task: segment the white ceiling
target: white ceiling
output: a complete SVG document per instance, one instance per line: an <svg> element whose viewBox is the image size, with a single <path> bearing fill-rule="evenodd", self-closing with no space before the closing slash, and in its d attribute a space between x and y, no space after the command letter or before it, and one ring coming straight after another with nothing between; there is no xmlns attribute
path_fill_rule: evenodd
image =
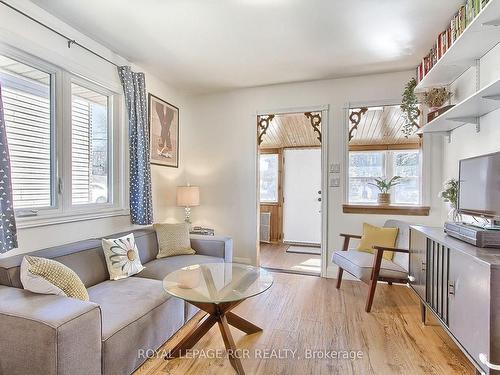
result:
<svg viewBox="0 0 500 375"><path fill-rule="evenodd" d="M446 25L463 0L143 0L73 0L32 0L38 5L87 35L178 88L193 93L199 93L234 88L404 70L415 67L430 48L437 35Z"/></svg>

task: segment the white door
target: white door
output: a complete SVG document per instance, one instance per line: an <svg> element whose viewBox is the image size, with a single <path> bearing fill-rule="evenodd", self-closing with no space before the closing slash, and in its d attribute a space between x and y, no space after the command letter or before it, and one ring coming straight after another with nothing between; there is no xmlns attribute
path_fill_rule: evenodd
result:
<svg viewBox="0 0 500 375"><path fill-rule="evenodd" d="M321 244L321 148L313 149L284 149L284 173L283 190L284 194L283 217L283 233L285 242L293 242L315 244Z"/></svg>

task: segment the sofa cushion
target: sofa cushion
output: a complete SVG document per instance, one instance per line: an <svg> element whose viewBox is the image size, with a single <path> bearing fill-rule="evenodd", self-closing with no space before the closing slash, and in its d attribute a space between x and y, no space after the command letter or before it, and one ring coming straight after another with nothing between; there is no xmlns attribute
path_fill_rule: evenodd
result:
<svg viewBox="0 0 500 375"><path fill-rule="evenodd" d="M155 280L136 278L127 278L115 281L106 281L89 288L88 291L90 301L100 305L102 313L102 338L105 340L115 333L146 313L165 302L169 297L162 287L162 283Z"/></svg>
<svg viewBox="0 0 500 375"><path fill-rule="evenodd" d="M116 280L128 277L141 272L144 268L142 265L133 233L129 233L128 235L117 238L109 239L102 239L102 246L111 280Z"/></svg>
<svg viewBox="0 0 500 375"><path fill-rule="evenodd" d="M29 290L36 293L60 295L85 301L89 300L88 292L80 279L73 270L59 262L49 259L26 255L21 263L21 279L24 289Z"/></svg>
<svg viewBox="0 0 500 375"><path fill-rule="evenodd" d="M374 255L370 253L353 250L346 251L335 251L331 260L340 267L357 278L364 281L369 281L371 277ZM381 267L379 275L380 277L384 277L406 279L407 277L407 272L399 265L391 261L384 259L382 259Z"/></svg>
<svg viewBox="0 0 500 375"><path fill-rule="evenodd" d="M195 253L191 246L189 234L189 225L186 223L173 224L165 223L155 223L153 226L155 230L158 241L159 252L158 253L157 258L161 258L179 255L191 255Z"/></svg>
<svg viewBox="0 0 500 375"><path fill-rule="evenodd" d="M101 245L101 241L95 240L85 240L77 242L44 249L39 250L25 254L16 255L2 259L0 259L0 284L21 288L23 287L20 278L20 268L24 255L30 255L49 259L53 259L63 264L74 271L82 281L87 288L110 278L109 277Z"/></svg>
<svg viewBox="0 0 500 375"><path fill-rule="evenodd" d="M223 263L224 259L216 257L194 254L196 255L181 255L158 259L152 261L144 265L146 268L139 274L134 276L158 280L162 280L170 273L180 268L196 264L213 263Z"/></svg>
<svg viewBox="0 0 500 375"><path fill-rule="evenodd" d="M184 301L170 296L164 291L161 281L135 277L131 277L115 281L106 281L88 289L90 300L99 304L102 312L103 368L103 374L107 375L130 374L147 359L148 350L154 350L158 348L174 334L184 323Z"/></svg>

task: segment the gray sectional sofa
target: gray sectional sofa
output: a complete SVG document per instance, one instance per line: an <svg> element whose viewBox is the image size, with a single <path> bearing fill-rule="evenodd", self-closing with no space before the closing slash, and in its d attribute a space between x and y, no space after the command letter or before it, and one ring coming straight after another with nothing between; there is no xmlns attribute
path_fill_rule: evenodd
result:
<svg viewBox="0 0 500 375"><path fill-rule="evenodd" d="M188 321L198 310L180 299L169 296L163 289L161 280L169 273L178 268L198 263L217 262L232 262L232 239L225 237L192 236L191 243L197 254L156 259L158 248L155 231L151 228L133 230L142 263L147 268L137 275L117 281L110 281L99 239L92 239L29 253L36 256L55 259L75 271L88 289L90 303L61 296L36 294L22 289L19 270L23 255L0 259L0 374L87 375L117 375L130 374L146 360L147 350L156 350ZM107 236L113 239L131 232L126 232Z"/></svg>

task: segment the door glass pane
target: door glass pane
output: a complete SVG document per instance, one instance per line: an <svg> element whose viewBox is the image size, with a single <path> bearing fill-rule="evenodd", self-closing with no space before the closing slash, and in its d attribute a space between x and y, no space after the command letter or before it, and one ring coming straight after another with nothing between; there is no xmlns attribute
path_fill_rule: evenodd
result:
<svg viewBox="0 0 500 375"><path fill-rule="evenodd" d="M108 183L108 97L94 91L73 83L72 88L72 204L109 203Z"/></svg>
<svg viewBox="0 0 500 375"><path fill-rule="evenodd" d="M15 209L22 209L48 207L53 205L52 193L51 132L51 99L51 75L30 66L0 55L0 80L2 91L6 129L11 161L11 169L13 193L13 204Z"/></svg>
<svg viewBox="0 0 500 375"><path fill-rule="evenodd" d="M419 151L405 151L403 152L394 152L394 167L393 165L394 174L403 177L399 185L395 186L393 190L394 194L394 203L418 204L420 201L420 155Z"/></svg>
<svg viewBox="0 0 500 375"><path fill-rule="evenodd" d="M278 154L260 154L260 202L278 202L278 178L279 174L278 167Z"/></svg>
<svg viewBox="0 0 500 375"><path fill-rule="evenodd" d="M364 202L369 203L377 201L377 197L379 192L377 188L368 184L374 182L374 178L379 177L383 177L385 173L385 152L349 152L349 202L357 203Z"/></svg>

